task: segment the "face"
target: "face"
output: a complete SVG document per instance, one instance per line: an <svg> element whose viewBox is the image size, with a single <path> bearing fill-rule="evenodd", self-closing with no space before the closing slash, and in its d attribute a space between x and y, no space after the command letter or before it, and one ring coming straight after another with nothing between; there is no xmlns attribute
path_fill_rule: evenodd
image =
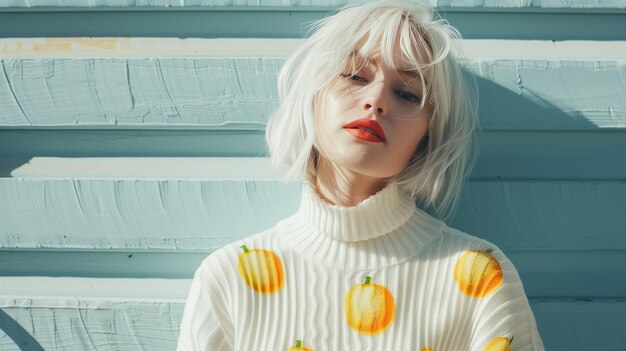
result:
<svg viewBox="0 0 626 351"><path fill-rule="evenodd" d="M421 79L403 73L401 66L397 71L385 66L379 54L375 53L369 60L356 56L356 69L349 64L341 75L335 78L332 84L318 94L315 118L315 144L321 155L337 167L371 177L380 178L389 178L400 172L410 161L427 130L430 111L427 103L420 109L420 103L423 91Z"/></svg>

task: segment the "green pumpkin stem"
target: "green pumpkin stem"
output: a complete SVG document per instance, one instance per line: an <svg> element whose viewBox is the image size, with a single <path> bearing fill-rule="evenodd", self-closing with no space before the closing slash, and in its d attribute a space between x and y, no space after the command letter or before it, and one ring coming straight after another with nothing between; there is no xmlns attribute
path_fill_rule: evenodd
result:
<svg viewBox="0 0 626 351"><path fill-rule="evenodd" d="M249 249L245 246L247 245L243 245L239 247L242 248L244 252L245 253L249 252Z"/></svg>
<svg viewBox="0 0 626 351"><path fill-rule="evenodd" d="M296 343L295 347L301 348L302 346L302 340L298 339L297 341L296 339Z"/></svg>
<svg viewBox="0 0 626 351"><path fill-rule="evenodd" d="M370 276L366 276L365 279L365 283L363 284L368 285L371 283L371 278Z"/></svg>
<svg viewBox="0 0 626 351"><path fill-rule="evenodd" d="M512 336L509 342L509 345L511 345L514 338L514 336Z"/></svg>

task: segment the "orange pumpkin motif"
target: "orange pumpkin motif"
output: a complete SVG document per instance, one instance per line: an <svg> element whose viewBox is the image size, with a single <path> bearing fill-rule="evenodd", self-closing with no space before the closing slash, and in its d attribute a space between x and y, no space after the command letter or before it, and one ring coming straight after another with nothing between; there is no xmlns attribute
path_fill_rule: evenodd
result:
<svg viewBox="0 0 626 351"><path fill-rule="evenodd" d="M434 351L434 348L428 347L424 347L426 348L423 348L419 351Z"/></svg>
<svg viewBox="0 0 626 351"><path fill-rule="evenodd" d="M280 259L276 254L269 250L257 249L249 250L245 245L241 245L244 253L240 254L238 261L238 271L246 283L254 290L261 293L270 294L278 292L284 285L284 272L282 263Z"/></svg>
<svg viewBox="0 0 626 351"><path fill-rule="evenodd" d="M384 286L371 283L371 277L367 276L364 284L359 284L352 287L349 291L345 299L345 311L348 324L352 329L360 333L373 336L381 333L391 325L395 315L395 305L393 296Z"/></svg>
<svg viewBox="0 0 626 351"><path fill-rule="evenodd" d="M478 298L486 296L493 292L503 284L503 273L499 262L492 254L493 250L490 249L485 251L473 250L464 252L457 261L454 270L454 279L458 284L460 291L469 296Z"/></svg>
<svg viewBox="0 0 626 351"><path fill-rule="evenodd" d="M305 347L302 346L302 340L296 340L296 345L292 347L290 347L288 351L314 351L313 349Z"/></svg>
<svg viewBox="0 0 626 351"><path fill-rule="evenodd" d="M513 336L509 339L505 337L496 337L485 347L484 351L508 351L512 350L510 346L513 340Z"/></svg>

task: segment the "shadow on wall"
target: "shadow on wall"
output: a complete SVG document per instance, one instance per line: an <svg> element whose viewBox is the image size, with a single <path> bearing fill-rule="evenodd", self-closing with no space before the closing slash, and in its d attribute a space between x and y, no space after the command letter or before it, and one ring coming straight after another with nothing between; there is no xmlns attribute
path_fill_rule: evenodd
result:
<svg viewBox="0 0 626 351"><path fill-rule="evenodd" d="M29 332L24 329L21 325L5 312L0 308L0 329L9 337L14 341L21 351L44 351L44 349L35 339Z"/></svg>
<svg viewBox="0 0 626 351"><path fill-rule="evenodd" d="M530 130L569 130L573 129L580 130L595 129L599 127L591 121L579 111L573 112L566 112L543 97L526 88L521 92L514 92L488 79L474 75L478 85L479 93L479 113L481 124L483 129Z"/></svg>

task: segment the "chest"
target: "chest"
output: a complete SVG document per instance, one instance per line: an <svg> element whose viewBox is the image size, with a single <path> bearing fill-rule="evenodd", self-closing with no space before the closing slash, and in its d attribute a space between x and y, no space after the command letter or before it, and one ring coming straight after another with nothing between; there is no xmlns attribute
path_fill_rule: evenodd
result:
<svg viewBox="0 0 626 351"><path fill-rule="evenodd" d="M258 284L242 284L238 301L234 301L235 350L283 350L288 351L319 350L420 350L429 347L439 350L468 350L472 330L471 319L475 307L455 291L445 280L437 279L437 272L422 272L415 267L397 267L391 270L351 272L331 272L311 266L304 266L297 270L284 269L281 277L276 275ZM302 340L301 347L296 346L297 340Z"/></svg>

